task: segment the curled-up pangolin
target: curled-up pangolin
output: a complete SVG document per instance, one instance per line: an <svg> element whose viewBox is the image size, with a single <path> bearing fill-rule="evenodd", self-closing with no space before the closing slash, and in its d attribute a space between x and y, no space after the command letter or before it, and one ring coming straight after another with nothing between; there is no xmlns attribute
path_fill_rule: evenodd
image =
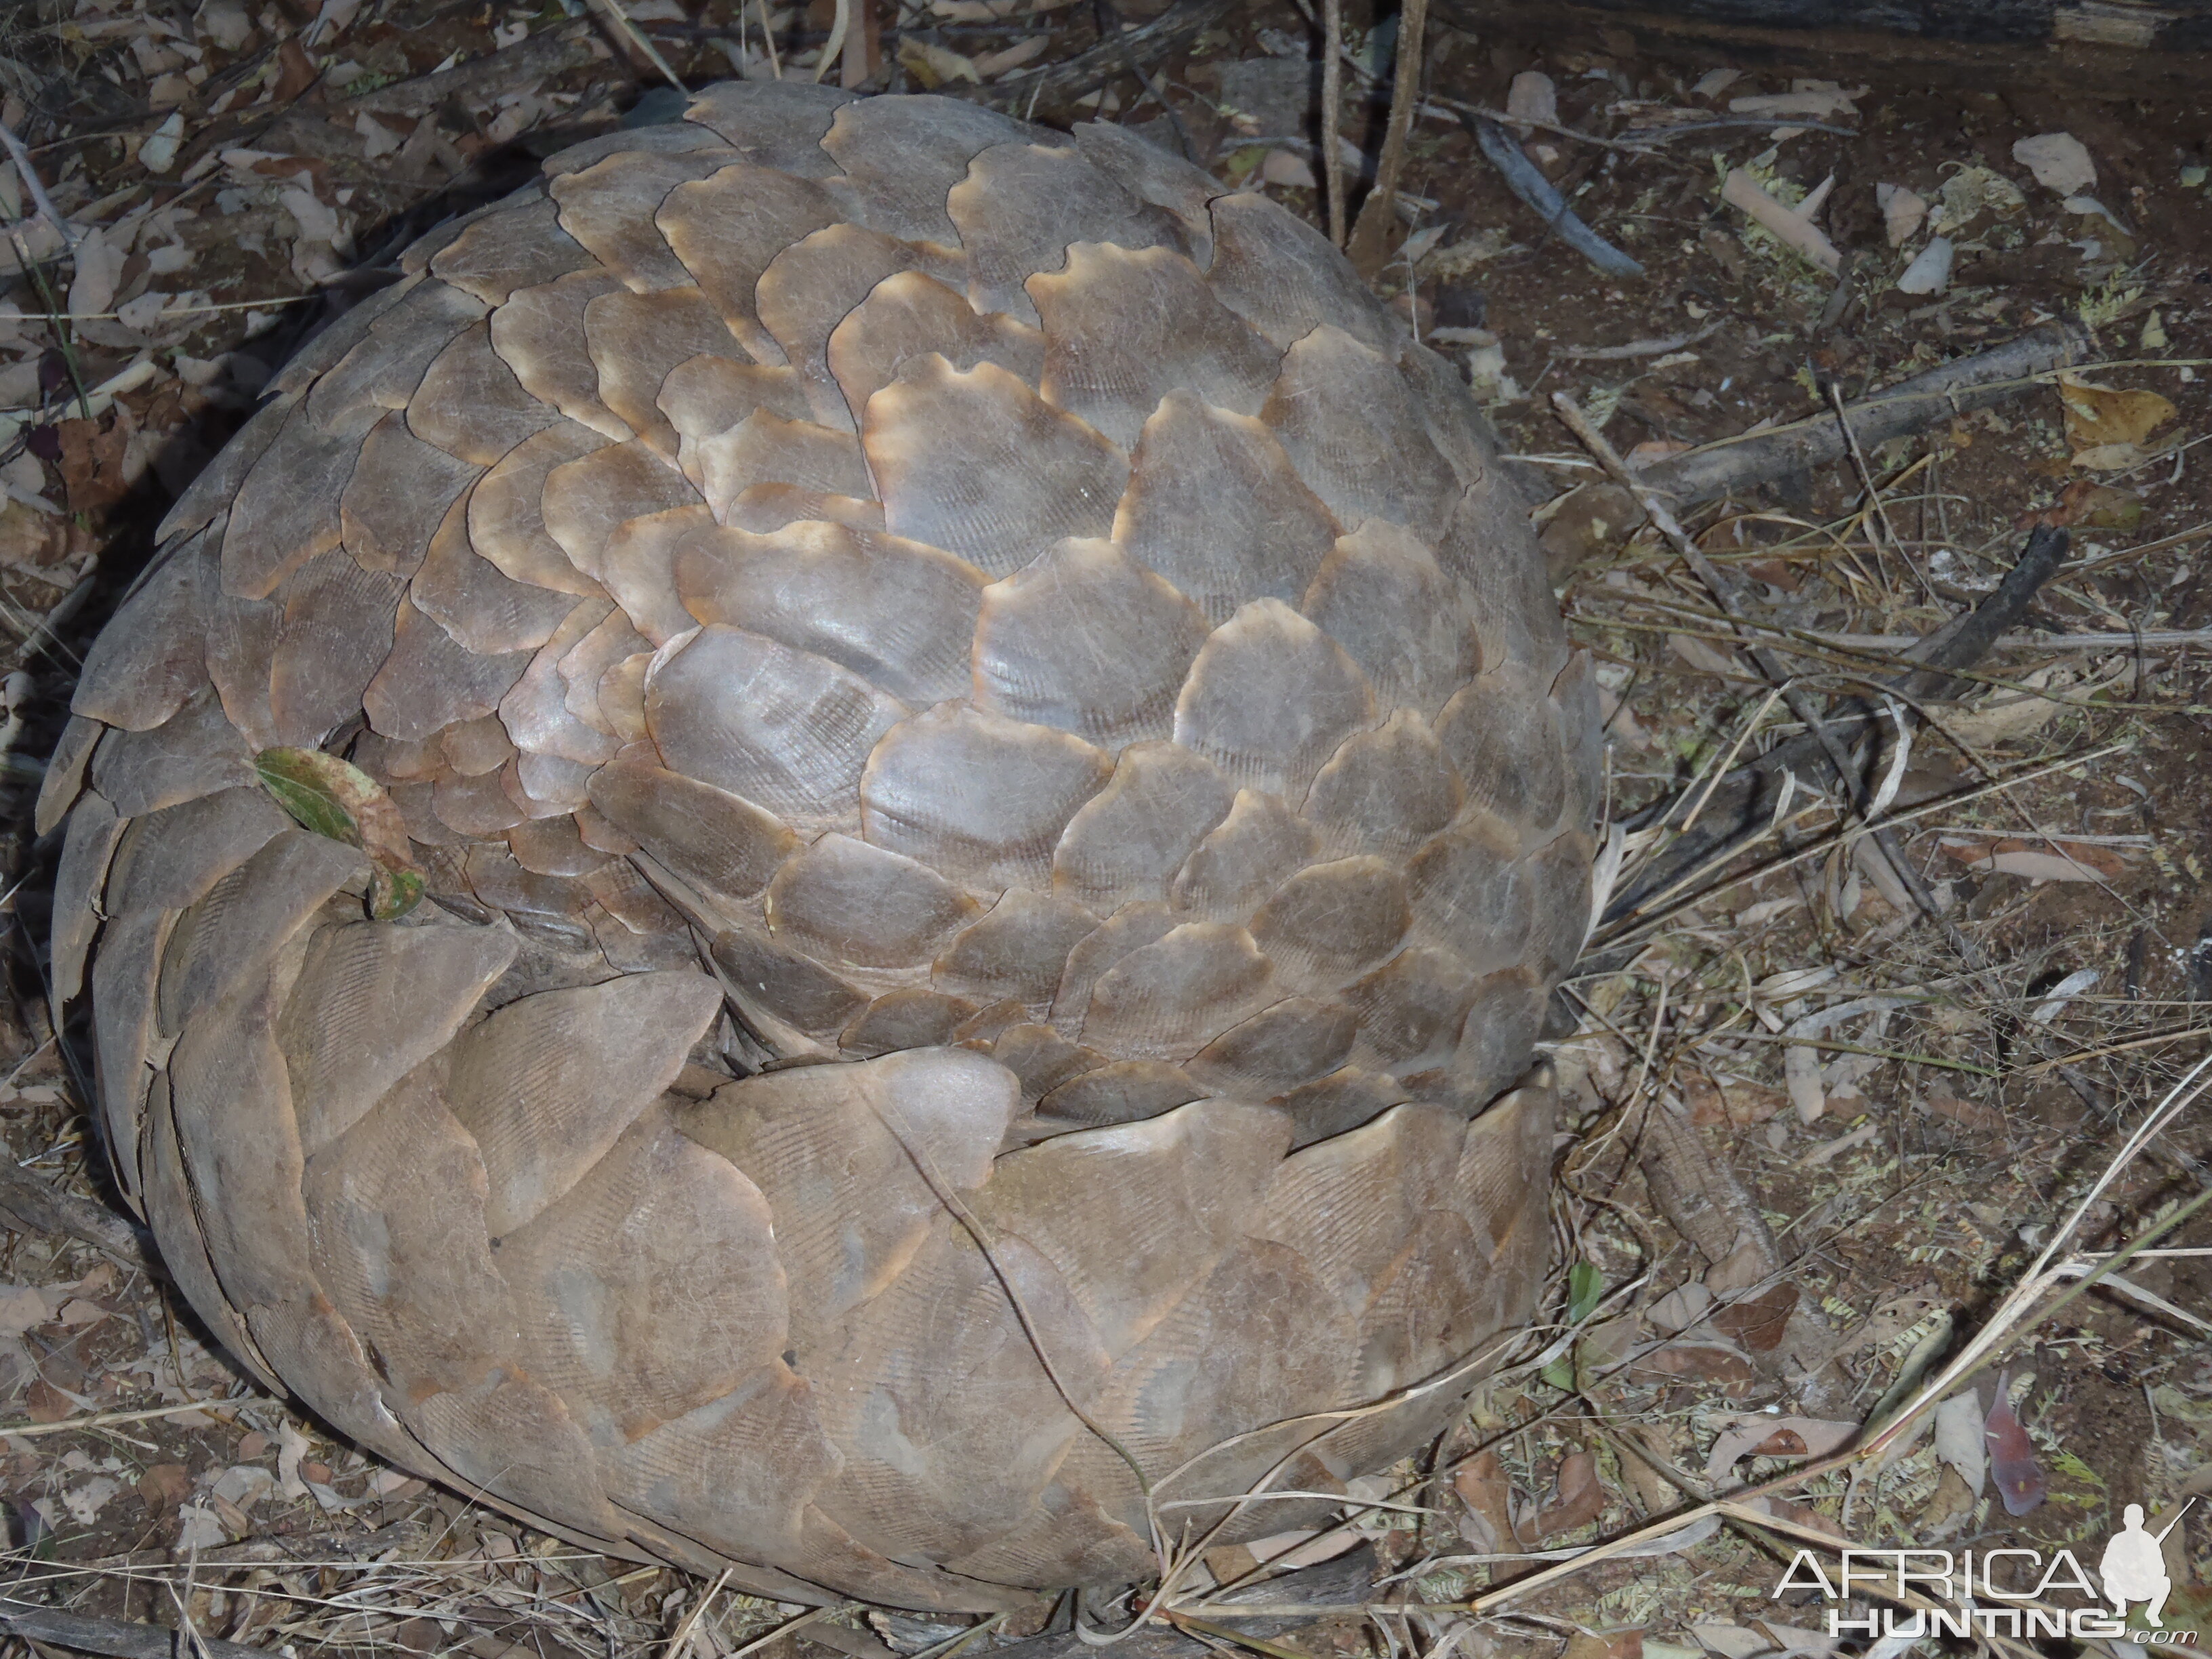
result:
<svg viewBox="0 0 2212 1659"><path fill-rule="evenodd" d="M57 997L91 1000L105 1140L180 1286L241 1363L379 1455L598 1547L720 1571L758 1595L973 1610L1145 1574L1154 1558L1140 1468L1170 1536L1255 1483L1323 1492L1420 1444L1529 1310L1547 1259L1548 1091L1513 1085L1588 916L1595 697L1468 394L1293 216L1103 125L1059 135L963 103L783 83L714 88L678 124L594 140L547 161L543 181L415 245L400 281L342 318L271 380L263 408L168 515L159 559L93 649L40 811L69 821L52 939ZM1317 1501L1251 1504L1223 1540L1299 1525Z"/></svg>

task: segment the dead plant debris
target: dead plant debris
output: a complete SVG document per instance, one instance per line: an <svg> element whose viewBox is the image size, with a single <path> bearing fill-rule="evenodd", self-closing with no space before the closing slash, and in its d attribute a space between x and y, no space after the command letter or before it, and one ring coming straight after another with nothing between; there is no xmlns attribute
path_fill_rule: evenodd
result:
<svg viewBox="0 0 2212 1659"><path fill-rule="evenodd" d="M1361 1484L1340 1527L1194 1553L1158 1601L1083 1607L1092 1625L1158 1612L1133 1648L1623 1659L1838 1652L1817 1594L1775 1589L1797 1547L2100 1548L2130 1502L2148 1510L2177 1585L2211 1579L2212 1476L2212 1273L2199 1215L2212 1134L2195 1099L2212 1033L2212 684L2208 684L2212 234L2201 110L2071 97L2045 79L1960 91L1897 70L1857 86L1817 61L1665 63L1534 9L1519 34L1470 32L1440 0L1362 258L1411 325L1468 374L1529 483L1565 611L1592 663L1609 755L1606 886L1633 895L1723 775L1822 726L1850 748L1856 783L1808 763L1652 907L1600 925L1547 1035L1574 1128L1561 1153L1553 1315L1424 1464ZM990 1622L770 1603L561 1544L340 1445L228 1366L115 1218L40 989L44 866L27 813L84 643L148 552L148 531L307 334L381 284L415 235L515 185L552 149L673 109L659 82L784 76L974 97L1048 120L1115 119L1321 224L1325 179L1360 204L1388 137L1398 20L1363 2L1144 0L625 0L617 7L383 0L33 0L0 24L0 632L11 1011L0 1024L0 1119L16 1169L0 1200L0 1383L9 1543L0 1647L123 1651L185 1626L206 1650L478 1655L947 1655L1036 1636L1051 1608ZM1825 447L1676 500L1683 532L1727 605L1551 414L1557 392L1650 479L1709 476L1732 441L1809 422ZM1979 661L1909 700L1893 688L1920 642L1996 592L2026 533L2063 530L2070 556ZM2018 364L1972 397L1896 421L1868 396L1978 352ZM2168 1618L2199 1622L2212 1594L2182 1589Z"/></svg>

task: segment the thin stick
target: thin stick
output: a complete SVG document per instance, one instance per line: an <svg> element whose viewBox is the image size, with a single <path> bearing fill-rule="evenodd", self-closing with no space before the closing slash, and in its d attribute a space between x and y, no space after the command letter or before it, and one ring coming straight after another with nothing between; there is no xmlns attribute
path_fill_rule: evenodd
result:
<svg viewBox="0 0 2212 1659"><path fill-rule="evenodd" d="M665 1651L665 1659L684 1659L695 1630L708 1608L720 1594L732 1575L732 1568L726 1567L688 1612L670 1640ZM844 8L841 0L841 18Z"/></svg>
<svg viewBox="0 0 2212 1659"><path fill-rule="evenodd" d="M193 1411L210 1411L227 1407L232 1409L256 1403L253 1396L239 1398L198 1401L136 1411L110 1413L64 1419L52 1423L0 1425L0 1435L30 1437L56 1433L83 1431L179 1415Z"/></svg>
<svg viewBox="0 0 2212 1659"><path fill-rule="evenodd" d="M44 186L31 156L20 138L4 121L0 121L0 146L3 146L16 166L20 176L38 211L54 227L64 249L74 250L78 240L70 225L55 206Z"/></svg>
<svg viewBox="0 0 2212 1659"><path fill-rule="evenodd" d="M1322 0L1326 30L1322 96L1322 137L1329 234L1332 242L1340 249L1346 246L1348 228L1346 222L1346 183L1340 151L1343 41L1342 0Z"/></svg>
<svg viewBox="0 0 2212 1659"><path fill-rule="evenodd" d="M688 89L653 44L629 18L618 0L599 0L599 3L623 35L636 46L676 90L688 95Z"/></svg>
<svg viewBox="0 0 2212 1659"><path fill-rule="evenodd" d="M769 0L758 0L763 39L770 62L773 78L778 81L782 79L778 47L775 41L769 8Z"/></svg>
<svg viewBox="0 0 2212 1659"><path fill-rule="evenodd" d="M1637 479L1612 446L1589 420L1570 393L1560 392L1551 399L1562 418L1615 481L1632 493L1654 525L1698 578L1734 623L1745 620L1733 587L1649 487ZM1866 783L1837 734L1822 720L1780 659L1747 628L1741 634L1746 649L1796 715L1814 735L1852 805L1870 823L1874 816ZM1948 921L1901 847L1885 827L1873 830L1876 845L1923 914L1943 926ZM1981 965L1979 951L1953 923L1946 928L1954 947L1976 968Z"/></svg>
<svg viewBox="0 0 2212 1659"><path fill-rule="evenodd" d="M1640 263L1602 238L1579 218L1549 180L1530 161L1501 125L1478 116L1471 120L1478 146L1516 196L1545 220L1547 230L1571 246L1605 275L1618 278L1640 277L1645 273Z"/></svg>
<svg viewBox="0 0 2212 1659"><path fill-rule="evenodd" d="M1376 183L1366 199L1350 237L1349 252L1355 266L1364 271L1380 270L1390 222L1395 218L1397 188L1403 168L1410 130L1420 95L1425 29L1428 0L1403 0L1398 34L1395 82L1384 143L1378 160Z"/></svg>
<svg viewBox="0 0 2212 1659"><path fill-rule="evenodd" d="M1904 563L1930 603L1941 603L1926 579L1911 558L1889 517L1887 503L1875 480L1849 417L1838 385L1829 382L1830 398L1844 436L1849 453L1871 507L1869 524L1878 522L1890 546Z"/></svg>
<svg viewBox="0 0 2212 1659"><path fill-rule="evenodd" d="M811 78L817 84L830 64L841 59L847 43L851 18L852 0L836 0L835 16L829 39L821 49Z"/></svg>
<svg viewBox="0 0 2212 1659"><path fill-rule="evenodd" d="M2212 1027L2194 1026L2148 1035L2144 1036L2081 1050L2019 1068L2018 1075L2028 1075L2065 1067L2087 1060L2183 1040L2212 1036Z"/></svg>

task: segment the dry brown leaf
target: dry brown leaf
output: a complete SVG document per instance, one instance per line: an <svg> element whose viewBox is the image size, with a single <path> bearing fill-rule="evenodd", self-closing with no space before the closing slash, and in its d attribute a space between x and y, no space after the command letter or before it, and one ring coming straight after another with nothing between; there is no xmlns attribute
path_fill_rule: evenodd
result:
<svg viewBox="0 0 2212 1659"><path fill-rule="evenodd" d="M1578 1631L1569 1641L1560 1659L1642 1659L1645 1632L1641 1627L1608 1632Z"/></svg>
<svg viewBox="0 0 2212 1659"><path fill-rule="evenodd" d="M2152 432L2176 416L2176 406L2161 394L2146 389L2128 390L2100 386L2069 374L2059 377L2058 388L2064 411L2066 435L2077 465L2088 465L2081 460L2082 453L2112 445L2141 446Z"/></svg>
<svg viewBox="0 0 2212 1659"><path fill-rule="evenodd" d="M1980 1131L2002 1132L2007 1126L2002 1114L1990 1107L1947 1093L1938 1092L1924 1096L1921 1103L1923 1109L1931 1114L1966 1127Z"/></svg>
<svg viewBox="0 0 2212 1659"><path fill-rule="evenodd" d="M2008 839L1960 844L1948 841L1942 844L1944 852L1977 872L2009 873L2038 880L2092 881L2118 878L2126 873L2127 866L2115 849L2063 841L2054 843Z"/></svg>
<svg viewBox="0 0 2212 1659"><path fill-rule="evenodd" d="M33 1423L48 1424L58 1422L69 1416L72 1410L72 1403L68 1396L41 1376L33 1379L26 1395L28 1416Z"/></svg>
<svg viewBox="0 0 2212 1659"><path fill-rule="evenodd" d="M1041 54L1049 43L1049 35L1038 34L1027 37L1000 51L974 59L974 67L977 75L986 80L994 79L1028 63Z"/></svg>
<svg viewBox="0 0 2212 1659"><path fill-rule="evenodd" d="M1453 1476L1453 1487L1468 1512L1461 1522L1461 1531L1468 1542L1485 1554L1516 1552L1520 1545L1511 1522L1511 1486L1496 1450L1486 1449L1459 1466Z"/></svg>
<svg viewBox="0 0 2212 1659"><path fill-rule="evenodd" d="M46 567L65 556L68 547L66 524L60 517L11 499L0 507L0 568Z"/></svg>
<svg viewBox="0 0 2212 1659"><path fill-rule="evenodd" d="M1749 678L1742 662L1735 654L1692 635L1674 634L1668 636L1668 647L1674 655L1700 672L1727 678Z"/></svg>
<svg viewBox="0 0 2212 1659"><path fill-rule="evenodd" d="M1731 1079L1717 1086L1702 1074L1691 1073L1679 1079L1693 1126L1747 1127L1765 1122L1790 1104L1786 1095L1764 1085Z"/></svg>
<svg viewBox="0 0 2212 1659"><path fill-rule="evenodd" d="M1712 1327L1753 1353L1771 1352L1780 1344L1799 1296L1798 1287L1787 1282L1773 1285L1759 1296L1734 1302L1715 1310L1709 1318Z"/></svg>
<svg viewBox="0 0 2212 1659"><path fill-rule="evenodd" d="M2019 684L2019 690L1996 693L1970 712L1948 715L1944 720L1945 729L1971 748L1979 749L2021 739L2040 730L2061 712L2066 705L2033 693L2073 684L2073 672L2046 666L2027 676Z"/></svg>
<svg viewBox="0 0 2212 1659"><path fill-rule="evenodd" d="M2081 478L2068 484L2051 508L2021 514L2015 520L2015 528L2025 531L2041 526L2056 528L2073 526L2134 530L2139 524L2144 510L2143 498L2134 493Z"/></svg>
<svg viewBox="0 0 2212 1659"><path fill-rule="evenodd" d="M1557 1475L1553 1499L1539 1511L1533 1526L1534 1537L1539 1541L1598 1521L1603 1512L1607 1497L1599 1478L1595 1456L1588 1451L1575 1451L1563 1459Z"/></svg>
<svg viewBox="0 0 2212 1659"><path fill-rule="evenodd" d="M1757 1500L1759 1507L1778 1518L1818 1533L1840 1539L1845 1536L1835 1521L1818 1509L1771 1495Z"/></svg>
<svg viewBox="0 0 2212 1659"><path fill-rule="evenodd" d="M149 1511L158 1519L173 1512L192 1490L191 1473L185 1465L176 1463L156 1463L148 1468L138 1481L138 1495Z"/></svg>
<svg viewBox="0 0 2212 1659"><path fill-rule="evenodd" d="M959 79L980 84L982 78L975 62L963 55L909 34L902 39L898 52L899 62L928 90Z"/></svg>
<svg viewBox="0 0 2212 1659"><path fill-rule="evenodd" d="M295 37L287 39L278 49L276 55L279 75L271 95L273 103L281 106L296 100L313 86L319 72Z"/></svg>
<svg viewBox="0 0 2212 1659"><path fill-rule="evenodd" d="M128 489L123 463L131 427L126 415L118 410L96 422L78 418L58 422L56 428L61 448L59 465L70 510L73 513L100 510L120 500Z"/></svg>
<svg viewBox="0 0 2212 1659"><path fill-rule="evenodd" d="M1719 1385L1726 1393L1739 1394L1748 1391L1756 1382L1756 1371L1748 1358L1737 1349L1717 1342L1682 1341L1666 1345L1641 1356L1632 1369L1648 1381L1652 1376Z"/></svg>
<svg viewBox="0 0 2212 1659"><path fill-rule="evenodd" d="M1737 1419L1721 1428L1708 1459L1705 1473L1706 1480L1717 1487L1729 1480L1736 1463L1747 1456L1806 1457L1821 1455L1844 1444L1860 1431L1856 1423L1803 1417L1775 1417L1760 1414Z"/></svg>

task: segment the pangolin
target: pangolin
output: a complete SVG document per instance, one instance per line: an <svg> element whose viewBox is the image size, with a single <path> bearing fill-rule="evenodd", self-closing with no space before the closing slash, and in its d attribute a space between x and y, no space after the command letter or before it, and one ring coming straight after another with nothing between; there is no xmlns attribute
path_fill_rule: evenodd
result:
<svg viewBox="0 0 2212 1659"><path fill-rule="evenodd" d="M1530 1311L1547 1267L1553 1097L1529 1064L1548 994L1585 935L1597 749L1594 683L1565 635L1516 493L1466 388L1297 216L1104 124L1045 131L968 103L780 82L710 88L677 120L566 149L528 187L416 243L398 280L337 319L271 380L258 412L167 514L155 562L92 648L40 806L42 829L67 817L52 946L57 1003L90 1002L103 1139L179 1285L240 1364L380 1457L599 1549L717 1572L757 1595L976 1611L1147 1573L1161 1537L1279 1533L1435 1433Z"/></svg>

